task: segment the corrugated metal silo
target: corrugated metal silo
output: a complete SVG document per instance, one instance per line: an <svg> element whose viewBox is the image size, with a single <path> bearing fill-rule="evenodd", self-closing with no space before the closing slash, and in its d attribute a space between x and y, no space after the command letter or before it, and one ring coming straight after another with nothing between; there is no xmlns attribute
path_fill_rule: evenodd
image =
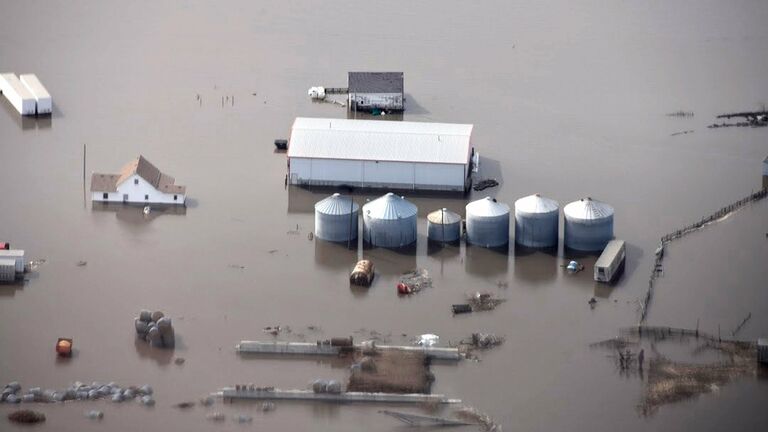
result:
<svg viewBox="0 0 768 432"><path fill-rule="evenodd" d="M363 225L364 240L373 246L388 247L394 248L407 246L415 242L417 237L417 207L403 197L390 193L363 205Z"/></svg>
<svg viewBox="0 0 768 432"><path fill-rule="evenodd" d="M500 203L489 197L469 203L466 207L466 231L468 243L479 246L488 247L498 247L509 243L509 223L510 209L507 204Z"/></svg>
<svg viewBox="0 0 768 432"><path fill-rule="evenodd" d="M613 237L613 230L614 208L608 204L588 197L570 203L563 208L564 219L564 241L567 248L584 251L601 251Z"/></svg>
<svg viewBox="0 0 768 432"><path fill-rule="evenodd" d="M356 239L358 231L358 220L359 206L350 197L342 196L338 193L334 193L333 195L320 201L315 204L315 235L319 238L323 240L338 242L343 242Z"/></svg>
<svg viewBox="0 0 768 432"><path fill-rule="evenodd" d="M544 248L557 246L558 242L559 207L557 201L534 194L519 199L514 203L515 215L515 242L522 246L534 248Z"/></svg>
<svg viewBox="0 0 768 432"><path fill-rule="evenodd" d="M439 210L432 212L427 216L428 224L428 236L429 240L439 242L455 242L459 240L461 232L461 215L443 208Z"/></svg>

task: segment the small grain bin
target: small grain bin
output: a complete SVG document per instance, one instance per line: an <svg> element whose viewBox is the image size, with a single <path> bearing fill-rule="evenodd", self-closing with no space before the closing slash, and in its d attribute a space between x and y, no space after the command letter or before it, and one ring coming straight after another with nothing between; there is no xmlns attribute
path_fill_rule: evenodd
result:
<svg viewBox="0 0 768 432"><path fill-rule="evenodd" d="M322 240L338 242L343 242L356 239L358 232L358 220L359 206L350 197L342 196L338 193L336 193L331 196L324 199L315 204L315 235Z"/></svg>
<svg viewBox="0 0 768 432"><path fill-rule="evenodd" d="M466 205L466 231L468 243L479 246L486 247L498 247L509 243L509 223L510 209L507 204L500 203L489 197L472 202Z"/></svg>
<svg viewBox="0 0 768 432"><path fill-rule="evenodd" d="M587 197L570 203L564 207L564 241L567 248L583 251L601 251L613 237L614 208L608 204Z"/></svg>
<svg viewBox="0 0 768 432"><path fill-rule="evenodd" d="M428 236L429 240L437 242L455 242L459 240L461 233L461 215L443 208L439 210L432 212L427 216L428 224Z"/></svg>
<svg viewBox="0 0 768 432"><path fill-rule="evenodd" d="M363 205L363 225L364 241L374 246L395 248L409 245L415 242L417 237L417 207L403 197L390 193Z"/></svg>
<svg viewBox="0 0 768 432"><path fill-rule="evenodd" d="M558 241L559 207L557 201L534 194L519 199L514 203L515 217L515 242L522 246L533 248L557 247Z"/></svg>

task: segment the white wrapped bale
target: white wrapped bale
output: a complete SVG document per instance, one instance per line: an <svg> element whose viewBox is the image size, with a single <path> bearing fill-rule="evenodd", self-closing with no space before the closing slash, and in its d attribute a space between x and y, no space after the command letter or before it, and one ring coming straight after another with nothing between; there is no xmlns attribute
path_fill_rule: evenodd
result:
<svg viewBox="0 0 768 432"><path fill-rule="evenodd" d="M152 395L153 393L153 389L151 386L147 385L143 385L138 389L138 393L142 395Z"/></svg>
<svg viewBox="0 0 768 432"><path fill-rule="evenodd" d="M147 396L143 396L140 400L141 403L146 406L154 406L155 404L155 400L151 397L153 396L145 395Z"/></svg>
<svg viewBox="0 0 768 432"><path fill-rule="evenodd" d="M152 316L152 312L148 310L141 310L139 316L139 320L145 322L149 323L148 322L152 321L151 314Z"/></svg>

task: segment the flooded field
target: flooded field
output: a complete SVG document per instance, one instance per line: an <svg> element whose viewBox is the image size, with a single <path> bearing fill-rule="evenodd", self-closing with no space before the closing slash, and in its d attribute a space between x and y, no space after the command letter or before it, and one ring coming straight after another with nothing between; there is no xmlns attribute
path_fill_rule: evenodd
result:
<svg viewBox="0 0 768 432"><path fill-rule="evenodd" d="M102 401L26 405L47 415L39 430L234 430L233 415L252 414L251 428L269 430L397 431L401 424L376 412L381 406L278 403L276 411L262 413L257 404L237 403L180 410L172 406L238 383L304 389L315 378L347 380L347 362L239 357L233 347L242 339L269 339L264 326L288 326L281 339L310 341L348 335L406 345L423 332L456 342L482 330L507 337L503 345L457 365L432 365L434 392L457 398L487 413L507 430L761 430L768 424L761 410L768 402L768 380L746 376L698 398L663 406L650 417L638 413L644 382L619 373L604 351L590 349L589 344L616 336L619 328L636 324L659 237L747 195L761 186L761 162L768 154L768 128L706 129L719 113L760 108L768 99L768 5L763 2L685 2L655 5L612 2L409 2L397 3L330 2L135 3L105 2L6 2L0 17L0 72L36 73L55 99L50 119L22 119L4 99L0 103L0 239L26 251L29 259L45 259L23 285L0 285L0 385L17 379L25 387L63 388L78 380L153 385L157 406ZM408 195L419 208L418 247L407 253L323 243L308 236L314 229L313 204L329 192L284 187L286 155L274 152L273 139L287 137L294 117L347 117L344 107L310 102L305 93L311 85L343 86L350 70L393 70L405 72L406 120L474 123L473 144L481 156L481 178L495 177L502 185L464 197ZM647 324L692 328L727 337L750 311L752 317L736 336L744 341L768 336L768 200L762 200L668 246ZM577 257L588 270L571 276L560 267L572 258L563 251L507 254L465 246L428 247L426 215L442 206L463 215L466 202L489 195L508 204L535 192L566 203L589 195L615 206L615 236L628 242L624 277L614 287L594 283L591 272L596 256ZM87 144L87 172L114 172L141 153L188 190L186 210L143 213L139 207L93 206L83 198L83 144ZM158 352L135 338L133 319L142 308L163 310L174 319L176 350ZM489 291L507 300L495 310L452 317L450 306L474 291ZM395 288L399 275L416 267L428 269L434 285L412 296L398 297ZM361 256L373 260L379 273L370 288L350 288L347 275ZM57 337L74 338L75 356L65 362L54 357ZM0 430L20 430L5 418L15 407L1 404ZM105 411L99 424L82 415L91 408ZM224 425L205 420L215 410L227 415ZM694 111L693 117L666 116L678 110ZM354 194L359 204L380 194ZM687 356L685 346L666 353Z"/></svg>

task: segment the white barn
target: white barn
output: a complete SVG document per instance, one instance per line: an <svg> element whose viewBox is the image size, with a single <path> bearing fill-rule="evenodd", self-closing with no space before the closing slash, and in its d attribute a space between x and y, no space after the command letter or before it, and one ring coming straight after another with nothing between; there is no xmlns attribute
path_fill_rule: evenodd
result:
<svg viewBox="0 0 768 432"><path fill-rule="evenodd" d="M347 185L352 187L420 190L465 191L470 187L471 159L474 151L471 145L472 124L457 124L315 118L296 118L292 128L287 155L289 184L307 186L332 186Z"/></svg>
<svg viewBox="0 0 768 432"><path fill-rule="evenodd" d="M92 173L91 185L92 202L108 202L154 204L174 204L183 205L185 201L186 186L175 185L175 178L163 173L142 156L125 165L119 174L108 174Z"/></svg>

